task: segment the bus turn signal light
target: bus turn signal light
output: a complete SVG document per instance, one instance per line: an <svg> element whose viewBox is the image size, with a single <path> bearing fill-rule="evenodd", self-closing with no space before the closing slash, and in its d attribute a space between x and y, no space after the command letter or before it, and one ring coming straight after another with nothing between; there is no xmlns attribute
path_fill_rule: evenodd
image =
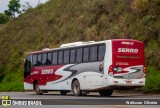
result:
<svg viewBox="0 0 160 108"><path fill-rule="evenodd" d="M112 65L110 65L108 71L108 73L112 72Z"/></svg>
<svg viewBox="0 0 160 108"><path fill-rule="evenodd" d="M146 67L144 65L143 70L143 72L146 73Z"/></svg>

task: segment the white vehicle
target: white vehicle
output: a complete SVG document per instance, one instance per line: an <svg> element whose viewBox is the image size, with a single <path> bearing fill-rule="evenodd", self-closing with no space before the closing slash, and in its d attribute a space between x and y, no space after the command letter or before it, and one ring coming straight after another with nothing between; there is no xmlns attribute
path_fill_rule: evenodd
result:
<svg viewBox="0 0 160 108"><path fill-rule="evenodd" d="M67 44L63 44L60 48L50 49L32 52L28 54L25 60L24 79L24 86L25 90L35 90L37 94L43 94L44 92L53 90L58 91L63 95L67 94L68 92L73 91L75 96L85 95L91 91L95 91L99 92L101 96L109 96L113 94L113 90L117 89L126 88L131 88L140 87L145 85L145 73L144 50L144 43L136 40L124 39L114 39L112 40L108 40L96 42L92 41L86 42L76 42Z"/></svg>

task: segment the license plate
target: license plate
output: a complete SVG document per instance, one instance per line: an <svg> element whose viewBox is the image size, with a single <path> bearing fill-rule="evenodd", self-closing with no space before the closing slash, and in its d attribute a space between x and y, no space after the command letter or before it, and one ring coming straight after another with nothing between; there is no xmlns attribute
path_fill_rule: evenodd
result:
<svg viewBox="0 0 160 108"><path fill-rule="evenodd" d="M132 81L126 81L126 84L132 84Z"/></svg>

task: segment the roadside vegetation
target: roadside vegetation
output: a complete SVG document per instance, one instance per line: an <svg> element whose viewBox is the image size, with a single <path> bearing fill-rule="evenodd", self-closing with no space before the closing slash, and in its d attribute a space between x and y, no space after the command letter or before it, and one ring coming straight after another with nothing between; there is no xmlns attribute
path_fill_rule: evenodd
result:
<svg viewBox="0 0 160 108"><path fill-rule="evenodd" d="M23 60L26 54L31 51L40 50L47 47L49 48L58 47L63 43L78 41L89 41L93 40L97 41L102 40L118 38L129 38L139 40L145 42L145 57L147 69L146 82L146 86L139 90L146 93L153 92L160 92L160 27L160 0L91 0L51 0L43 5L38 6L36 9L31 8L17 17L10 21L5 24L0 24L0 91L16 91L23 90Z"/></svg>
<svg viewBox="0 0 160 108"><path fill-rule="evenodd" d="M4 24L8 22L10 20L14 18L15 18L16 14L19 14L20 12L20 8L21 6L19 2L21 1L19 0L10 0L8 5L8 9L6 10L2 13L0 13L0 24Z"/></svg>

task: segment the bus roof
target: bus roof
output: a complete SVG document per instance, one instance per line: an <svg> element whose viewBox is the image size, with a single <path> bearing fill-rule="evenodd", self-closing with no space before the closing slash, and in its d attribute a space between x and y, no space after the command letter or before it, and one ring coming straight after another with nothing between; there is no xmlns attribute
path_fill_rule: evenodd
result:
<svg viewBox="0 0 160 108"><path fill-rule="evenodd" d="M64 49L68 48L72 48L81 46L92 45L97 44L104 43L108 41L111 41L109 42L114 41L128 41L141 42L141 41L130 39L111 39L111 40L97 41L98 42L92 41L86 41L88 42L82 41L76 42L63 44L58 48L51 48L53 49L46 48L42 49L42 50L30 52L28 55L33 54L47 52L55 50Z"/></svg>

